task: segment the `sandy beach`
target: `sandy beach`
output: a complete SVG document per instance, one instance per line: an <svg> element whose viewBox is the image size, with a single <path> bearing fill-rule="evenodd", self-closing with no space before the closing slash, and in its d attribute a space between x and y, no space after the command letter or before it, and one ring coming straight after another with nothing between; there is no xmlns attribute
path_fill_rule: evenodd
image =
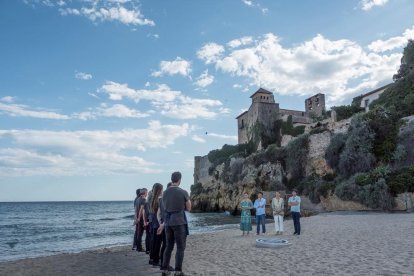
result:
<svg viewBox="0 0 414 276"><path fill-rule="evenodd" d="M331 213L301 219L302 235L298 237L291 234L293 226L291 220L285 221L285 234L281 237L291 242L290 246L276 249L260 248L255 247L256 234L243 238L240 231L234 229L213 233L189 236L183 268L187 275L325 275L414 275L414 214L355 213L351 214ZM0 263L0 275L159 275L160 271L147 265L148 257L144 253L132 252L128 246L71 254L66 254ZM264 238L275 238L273 224L266 224L268 234L259 237Z"/></svg>

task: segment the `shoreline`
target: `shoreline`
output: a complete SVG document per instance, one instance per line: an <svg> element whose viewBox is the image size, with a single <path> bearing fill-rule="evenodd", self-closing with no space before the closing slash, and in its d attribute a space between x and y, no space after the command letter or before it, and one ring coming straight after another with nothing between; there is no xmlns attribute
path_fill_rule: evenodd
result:
<svg viewBox="0 0 414 276"><path fill-rule="evenodd" d="M275 236L272 222L266 224L267 234L258 236L251 234L247 237L242 237L239 229L228 229L212 233L192 234L188 238L183 267L183 271L188 275L251 275L255 274L266 275L335 275L411 275L414 271L414 263L411 258L414 254L414 214L396 214L378 213L374 215L366 214L322 214L301 219L302 234L298 237L291 234L293 228L292 221L285 221L285 231L283 236ZM148 265L148 256L144 253L133 251L128 245L85 251L78 253L66 253L45 257L38 257L0 263L0 275L7 275L160 275L160 270ZM292 245L276 249L255 247L255 238L280 238L288 240ZM174 253L170 263L174 267Z"/></svg>

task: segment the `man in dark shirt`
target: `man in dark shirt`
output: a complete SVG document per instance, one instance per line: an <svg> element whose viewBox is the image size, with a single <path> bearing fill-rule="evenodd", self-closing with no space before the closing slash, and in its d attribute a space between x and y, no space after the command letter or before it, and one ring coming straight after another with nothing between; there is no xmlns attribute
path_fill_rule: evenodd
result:
<svg viewBox="0 0 414 276"><path fill-rule="evenodd" d="M137 250L138 240L138 224L135 224L135 231L134 235L133 244L132 250ZM137 189L136 192L136 197L134 201L134 212L136 212L136 207L138 203L138 200L140 196L140 189Z"/></svg>
<svg viewBox="0 0 414 276"><path fill-rule="evenodd" d="M144 221L144 206L146 202L147 190L146 188L140 190L140 196L137 202L135 216L135 222L138 226L137 245L137 251L143 252L144 250L142 246L142 239L145 228L143 227L145 226Z"/></svg>
<svg viewBox="0 0 414 276"><path fill-rule="evenodd" d="M182 266L186 244L186 238L188 234L188 229L187 220L185 215L185 211L191 211L191 202L188 194L189 193L179 187L181 180L181 172L174 172L171 177L172 184L163 194L162 201L165 213L165 220L166 248L164 254L162 265L163 275L168 275L168 269L172 252L175 244L177 244L177 247L175 261L175 275L182 275Z"/></svg>

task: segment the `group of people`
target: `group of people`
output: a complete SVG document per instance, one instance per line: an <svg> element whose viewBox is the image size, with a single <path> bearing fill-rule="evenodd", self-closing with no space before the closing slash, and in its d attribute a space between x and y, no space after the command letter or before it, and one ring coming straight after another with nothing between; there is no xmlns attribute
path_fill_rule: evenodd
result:
<svg viewBox="0 0 414 276"><path fill-rule="evenodd" d="M240 203L241 214L240 229L242 232L242 236L249 234L252 229L251 209L256 209L256 235L260 235L260 227L262 231L262 235L266 233L265 220L265 214L266 200L263 196L263 192L259 192L257 198L253 204L249 197L248 193L243 193L243 198ZM283 224L285 212L285 204L284 200L281 196L280 192L276 192L274 197L271 202L271 206L275 223L275 227L276 235L282 235L284 230ZM293 235L300 235L301 230L300 223L300 204L301 200L296 190L292 190L292 196L288 198L288 203L293 221L294 227L294 231Z"/></svg>
<svg viewBox="0 0 414 276"><path fill-rule="evenodd" d="M171 181L164 190L163 185L159 183L155 183L149 193L146 188L137 190L137 196L134 202L135 215L134 220L135 229L134 240L132 249L140 252L144 252L149 255L149 264L158 267L162 270L162 275L169 275L171 271L175 271L175 275L184 275L182 271L182 266L186 244L186 238L189 233L187 220L185 211L191 211L191 203L189 193L179 187L182 176L180 172L174 172L171 176ZM171 255L175 245L177 246L175 261L175 268L170 266ZM145 251L142 243L144 231L146 235L145 240Z"/></svg>

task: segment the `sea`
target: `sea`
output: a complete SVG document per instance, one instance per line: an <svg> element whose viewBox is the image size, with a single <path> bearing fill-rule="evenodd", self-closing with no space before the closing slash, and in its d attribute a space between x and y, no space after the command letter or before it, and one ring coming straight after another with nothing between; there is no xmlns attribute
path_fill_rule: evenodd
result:
<svg viewBox="0 0 414 276"><path fill-rule="evenodd" d="M132 246L134 232L133 219L134 215L133 201L106 201L98 202L26 202L0 203L0 262L65 253L74 253L87 250L127 245ZM224 213L188 213L187 216L191 235L237 228L240 218L228 215Z"/></svg>

